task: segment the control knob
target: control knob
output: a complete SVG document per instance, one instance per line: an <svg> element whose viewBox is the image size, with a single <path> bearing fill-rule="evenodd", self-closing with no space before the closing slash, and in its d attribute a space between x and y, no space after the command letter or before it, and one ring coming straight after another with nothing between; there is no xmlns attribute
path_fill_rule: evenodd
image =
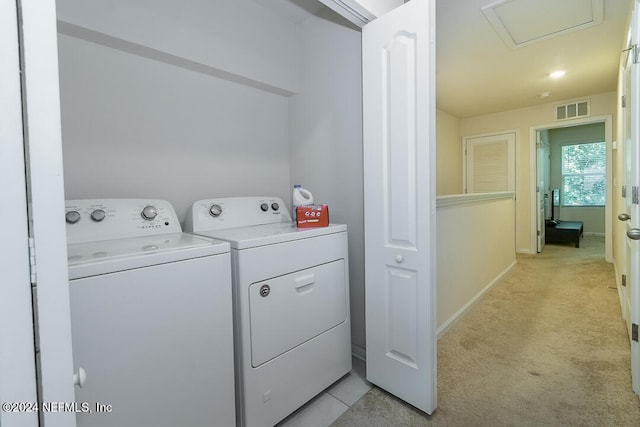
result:
<svg viewBox="0 0 640 427"><path fill-rule="evenodd" d="M155 219L158 213L156 208L153 206L149 205L149 206L144 207L141 213L142 218L148 221Z"/></svg>
<svg viewBox="0 0 640 427"><path fill-rule="evenodd" d="M279 204L275 202L271 204L271 206L272 210L277 211L279 210Z"/></svg>
<svg viewBox="0 0 640 427"><path fill-rule="evenodd" d="M260 205L260 209L264 212L267 212L269 208L269 205L267 203L263 203Z"/></svg>
<svg viewBox="0 0 640 427"><path fill-rule="evenodd" d="M214 204L210 207L209 212L211 216L216 217L220 216L222 212L222 208L221 206L217 204Z"/></svg>
<svg viewBox="0 0 640 427"><path fill-rule="evenodd" d="M106 215L104 210L100 209L95 209L90 215L91 219L97 222L98 222L102 221L105 217Z"/></svg>
<svg viewBox="0 0 640 427"><path fill-rule="evenodd" d="M66 212L65 216L66 222L70 224L74 224L78 222L79 221L81 217L79 212L74 210Z"/></svg>

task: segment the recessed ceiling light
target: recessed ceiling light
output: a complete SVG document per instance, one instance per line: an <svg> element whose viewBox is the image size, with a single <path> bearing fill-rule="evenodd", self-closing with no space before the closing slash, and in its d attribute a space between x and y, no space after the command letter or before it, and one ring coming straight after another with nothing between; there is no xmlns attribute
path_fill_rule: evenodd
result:
<svg viewBox="0 0 640 427"><path fill-rule="evenodd" d="M554 71L549 74L549 77L556 79L564 76L566 72L562 70L556 70L558 71Z"/></svg>

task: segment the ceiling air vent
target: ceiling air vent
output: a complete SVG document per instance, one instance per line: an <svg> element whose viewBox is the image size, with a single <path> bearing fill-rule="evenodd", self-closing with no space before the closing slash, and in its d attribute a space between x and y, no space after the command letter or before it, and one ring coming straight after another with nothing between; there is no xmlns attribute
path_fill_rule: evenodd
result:
<svg viewBox="0 0 640 427"><path fill-rule="evenodd" d="M555 106L555 112L556 120L563 120L589 116L590 112L590 105L589 100L566 104L562 105Z"/></svg>

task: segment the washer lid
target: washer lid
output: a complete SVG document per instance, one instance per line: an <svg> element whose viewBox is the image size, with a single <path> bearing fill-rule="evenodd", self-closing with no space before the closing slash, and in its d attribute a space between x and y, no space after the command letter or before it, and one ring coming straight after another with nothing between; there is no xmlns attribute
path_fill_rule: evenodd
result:
<svg viewBox="0 0 640 427"><path fill-rule="evenodd" d="M230 248L229 243L201 237L186 233L173 233L144 237L105 240L85 243L69 244L67 247L69 274L70 279L85 277L138 268L201 257L215 255L229 252Z"/></svg>
<svg viewBox="0 0 640 427"><path fill-rule="evenodd" d="M203 231L198 231L197 234L230 242L231 248L241 250L261 246L286 242L296 240L310 238L347 231L347 226L343 224L331 224L327 227L321 227L298 229L294 223L287 222L226 229Z"/></svg>

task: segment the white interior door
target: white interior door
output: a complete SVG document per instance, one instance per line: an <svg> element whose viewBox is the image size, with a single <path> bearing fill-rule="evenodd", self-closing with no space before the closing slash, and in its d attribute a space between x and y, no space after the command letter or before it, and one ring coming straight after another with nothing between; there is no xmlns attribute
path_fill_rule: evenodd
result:
<svg viewBox="0 0 640 427"><path fill-rule="evenodd" d="M631 138L625 142L627 147L625 151L627 170L626 183L629 190L627 194L627 213L631 216L627 223L628 262L627 279L627 291L630 297L629 301L629 322L632 328L631 353L631 369L633 390L640 395L640 347L637 328L640 323L640 240L640 207L638 199L638 189L640 185L640 127L640 69L637 63L633 64L633 59L636 55L635 50L629 57L627 68L630 72L630 88L626 107L629 111L628 115L631 127L630 132ZM640 2L635 0L632 21L632 45L638 50L640 41Z"/></svg>
<svg viewBox="0 0 640 427"><path fill-rule="evenodd" d="M466 193L484 193L510 191L515 191L515 153L516 135L514 131L508 133L469 137L465 138L465 185Z"/></svg>
<svg viewBox="0 0 640 427"><path fill-rule="evenodd" d="M624 101L622 110L623 136L622 134L623 146L624 181L623 183L625 203L620 212L617 212L619 220L625 222L625 232L629 230L630 226L624 215L629 215L632 208L632 199L631 188L633 180L632 161L632 155L633 143L631 129L632 125L631 106L632 99L631 88L631 80L633 65L633 56L632 51L627 51L625 60L622 81L623 93ZM632 283L631 276L631 246L633 239L625 239L624 252L625 261L623 275L627 276L627 283L619 288L622 312L622 316L626 323L630 339L631 337L631 323L630 312L631 306L630 291Z"/></svg>
<svg viewBox="0 0 640 427"><path fill-rule="evenodd" d="M545 230L546 232L545 221L547 218L547 207L550 201L549 181L550 169L549 157L550 155L549 143L542 140L540 132L536 131L537 163L537 183L536 187L537 211L537 253L542 252L545 244Z"/></svg>
<svg viewBox="0 0 640 427"><path fill-rule="evenodd" d="M364 166L366 310L366 324L367 376L368 380L429 414L436 408L436 333L435 208L435 117L434 0L412 0L364 26L362 35L363 65Z"/></svg>
<svg viewBox="0 0 640 427"><path fill-rule="evenodd" d="M0 402L37 402L36 370L28 244L28 224L24 150L22 120L22 110L16 2L12 0L1 0L0 5L0 89L0 166L0 182L2 186L2 208L0 212L0 224L4 223L0 263ZM0 416L0 425L6 427L38 426L37 412L29 412L7 411L3 406Z"/></svg>

